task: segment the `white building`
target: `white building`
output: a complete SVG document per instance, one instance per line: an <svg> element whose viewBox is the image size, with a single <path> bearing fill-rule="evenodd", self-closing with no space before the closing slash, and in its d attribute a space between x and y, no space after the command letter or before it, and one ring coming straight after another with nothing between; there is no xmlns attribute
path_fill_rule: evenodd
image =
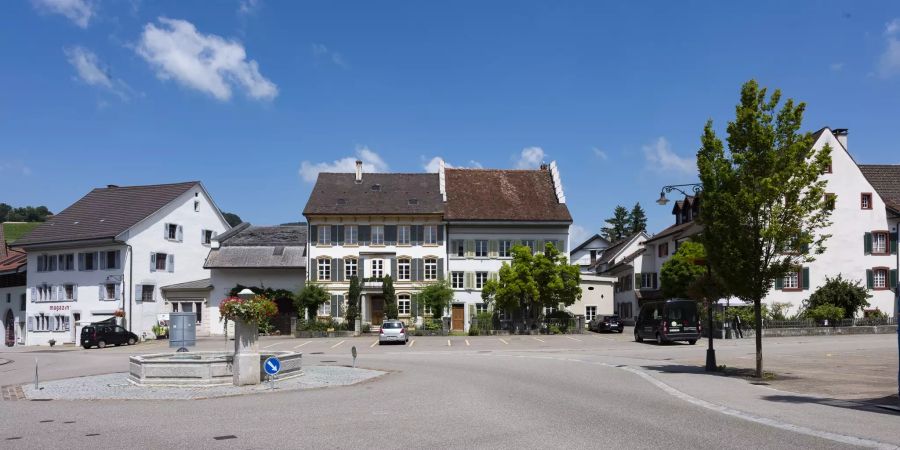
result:
<svg viewBox="0 0 900 450"><path fill-rule="evenodd" d="M859 280L871 290L870 309L878 309L889 314L895 313L898 259L897 248L897 227L900 220L900 165L858 165L847 149L847 130L824 128L815 133L814 148L818 150L828 144L832 150L832 163L829 171L821 176L827 181L826 192L833 199L835 207L831 217L832 225L821 232L832 235L825 243L826 251L784 278L776 280L773 288L764 300L766 304L785 303L790 304L789 313L796 313L812 292L825 283L826 277L833 278L840 274L846 279ZM677 249L680 243L701 232L703 228L694 222L702 206L702 195L698 197L689 196L675 203L672 212L676 219L675 224L645 241L644 270L660 273L662 265Z"/></svg>
<svg viewBox="0 0 900 450"><path fill-rule="evenodd" d="M448 169L441 166L442 193L446 195L444 218L447 223L449 275L450 286L455 292L450 314L452 330L467 330L474 314L487 309L481 297L481 288L487 280L495 278L503 264L512 262L510 249L516 245L530 246L535 252L542 252L546 243L551 243L568 259L568 236L572 219L567 207L559 173L554 162L537 170Z"/></svg>
<svg viewBox="0 0 900 450"><path fill-rule="evenodd" d="M614 289L614 312L620 316L624 321L631 321L637 315L641 300L655 299L659 297L657 273L650 273L645 269L646 261L643 243L649 236L643 231L631 235L613 244L605 250L602 256L588 269L601 275L615 280Z"/></svg>
<svg viewBox="0 0 900 450"><path fill-rule="evenodd" d="M2 320L3 340L5 346L23 345L25 342L26 330L25 323L27 273L27 255L22 251L8 249L5 239L2 223L0 223L0 320Z"/></svg>
<svg viewBox="0 0 900 450"><path fill-rule="evenodd" d="M385 317L382 277L392 276L400 318L406 321L415 321L417 316L431 316L431 311L419 310L414 297L426 285L444 278L446 266L445 228L442 217L443 208L439 174L362 173L362 163L358 161L355 174L320 173L303 213L309 222L308 276L310 281L318 283L331 293L331 301L320 308L318 317L340 319L344 318L350 279L356 275L362 282L363 290L360 306L361 320L366 323L380 325Z"/></svg>
<svg viewBox="0 0 900 450"><path fill-rule="evenodd" d="M582 272L589 272L589 267L596 263L606 249L610 246L610 242L597 233L574 248L570 253L570 260L572 264L577 264L581 268Z"/></svg>
<svg viewBox="0 0 900 450"><path fill-rule="evenodd" d="M59 343L78 343L80 326L112 317L117 310L124 310L126 327L140 336L152 336L151 328L157 323L158 314L165 312L159 287L210 277L203 264L214 236L228 229L228 224L199 181L174 184L125 187L112 186L95 189L14 244L28 251L27 340L28 345L44 345L52 338Z"/></svg>
<svg viewBox="0 0 900 450"><path fill-rule="evenodd" d="M257 291L271 290L280 313L272 321L272 325L283 334L290 334L291 319L298 315L291 295L301 290L305 284L307 259L307 225L253 226L243 223L224 233L213 238L212 247L204 265L210 272L210 278L191 283L163 288L169 305L181 304L191 307L204 298L207 306L203 314L204 318L198 325L198 333L221 335L225 334L224 323L220 318L219 309L220 302L245 288ZM179 310L185 310L183 305Z"/></svg>

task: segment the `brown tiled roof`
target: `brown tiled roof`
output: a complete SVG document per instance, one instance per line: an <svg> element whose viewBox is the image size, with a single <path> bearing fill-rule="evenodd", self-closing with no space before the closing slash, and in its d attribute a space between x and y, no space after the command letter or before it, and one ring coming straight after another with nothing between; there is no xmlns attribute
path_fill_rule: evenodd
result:
<svg viewBox="0 0 900 450"><path fill-rule="evenodd" d="M11 271L15 271L27 264L27 257L26 252L14 249L10 249L6 257L0 259L0 273Z"/></svg>
<svg viewBox="0 0 900 450"><path fill-rule="evenodd" d="M446 169L445 174L447 197L445 216L446 220L475 221L479 220L498 221L519 221L572 222L572 218L566 205L559 203L549 170L497 170L475 169Z"/></svg>
<svg viewBox="0 0 900 450"><path fill-rule="evenodd" d="M123 187L111 187L95 189L67 208L14 243L16 247L26 247L30 245L59 243L74 241L113 238L157 211L200 182L194 181L182 183Z"/></svg>
<svg viewBox="0 0 900 450"><path fill-rule="evenodd" d="M440 188L438 174L364 173L360 184L355 182L355 174L339 173L320 173L304 210L303 215L385 214L440 214L443 210L443 203Z"/></svg>
<svg viewBox="0 0 900 450"><path fill-rule="evenodd" d="M860 170L889 208L894 210L900 212L900 165L859 165Z"/></svg>

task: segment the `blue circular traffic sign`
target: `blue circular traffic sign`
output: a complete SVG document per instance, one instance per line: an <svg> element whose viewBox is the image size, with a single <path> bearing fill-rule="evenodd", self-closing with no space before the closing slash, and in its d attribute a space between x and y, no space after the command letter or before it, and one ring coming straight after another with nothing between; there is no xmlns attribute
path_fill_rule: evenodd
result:
<svg viewBox="0 0 900 450"><path fill-rule="evenodd" d="M264 363L264 369L267 375L273 375L277 374L280 370L281 366L280 360L276 357L273 356L266 359Z"/></svg>

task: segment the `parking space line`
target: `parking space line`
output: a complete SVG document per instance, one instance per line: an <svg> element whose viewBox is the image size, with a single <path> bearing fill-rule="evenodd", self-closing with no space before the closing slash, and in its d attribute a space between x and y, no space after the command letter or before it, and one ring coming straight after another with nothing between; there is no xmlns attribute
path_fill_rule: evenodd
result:
<svg viewBox="0 0 900 450"><path fill-rule="evenodd" d="M580 339L575 338L568 336L564 336L567 338L571 340L575 341L584 342Z"/></svg>
<svg viewBox="0 0 900 450"><path fill-rule="evenodd" d="M465 339L465 342L466 346L470 346L470 344L468 340L469 339Z"/></svg>
<svg viewBox="0 0 900 450"><path fill-rule="evenodd" d="M370 348L371 348L377 345L380 342L377 340L373 342L370 346Z"/></svg>
<svg viewBox="0 0 900 450"><path fill-rule="evenodd" d="M412 341L411 340L408 346L408 347L412 348L416 341L414 338Z"/></svg>
<svg viewBox="0 0 900 450"><path fill-rule="evenodd" d="M503 344L508 345L508 342L505 340L501 338L498 338Z"/></svg>
<svg viewBox="0 0 900 450"><path fill-rule="evenodd" d="M546 342L545 340L535 337L533 337L534 340L544 343Z"/></svg>
<svg viewBox="0 0 900 450"><path fill-rule="evenodd" d="M282 343L283 342L278 342L262 347L265 349L272 347L273 347Z"/></svg>
<svg viewBox="0 0 900 450"><path fill-rule="evenodd" d="M313 341L307 341L294 347L292 348L297 349L306 345L312 342Z"/></svg>
<svg viewBox="0 0 900 450"><path fill-rule="evenodd" d="M347 342L343 340L330 347L331 348L335 348L341 345L345 342Z"/></svg>

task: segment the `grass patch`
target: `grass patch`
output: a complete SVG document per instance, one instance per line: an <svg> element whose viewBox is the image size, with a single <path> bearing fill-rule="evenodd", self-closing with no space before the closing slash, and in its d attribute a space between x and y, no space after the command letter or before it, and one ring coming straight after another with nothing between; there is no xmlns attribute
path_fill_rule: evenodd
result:
<svg viewBox="0 0 900 450"><path fill-rule="evenodd" d="M7 243L12 243L24 236L43 223L41 222L8 222L1 224L4 228L4 233Z"/></svg>

